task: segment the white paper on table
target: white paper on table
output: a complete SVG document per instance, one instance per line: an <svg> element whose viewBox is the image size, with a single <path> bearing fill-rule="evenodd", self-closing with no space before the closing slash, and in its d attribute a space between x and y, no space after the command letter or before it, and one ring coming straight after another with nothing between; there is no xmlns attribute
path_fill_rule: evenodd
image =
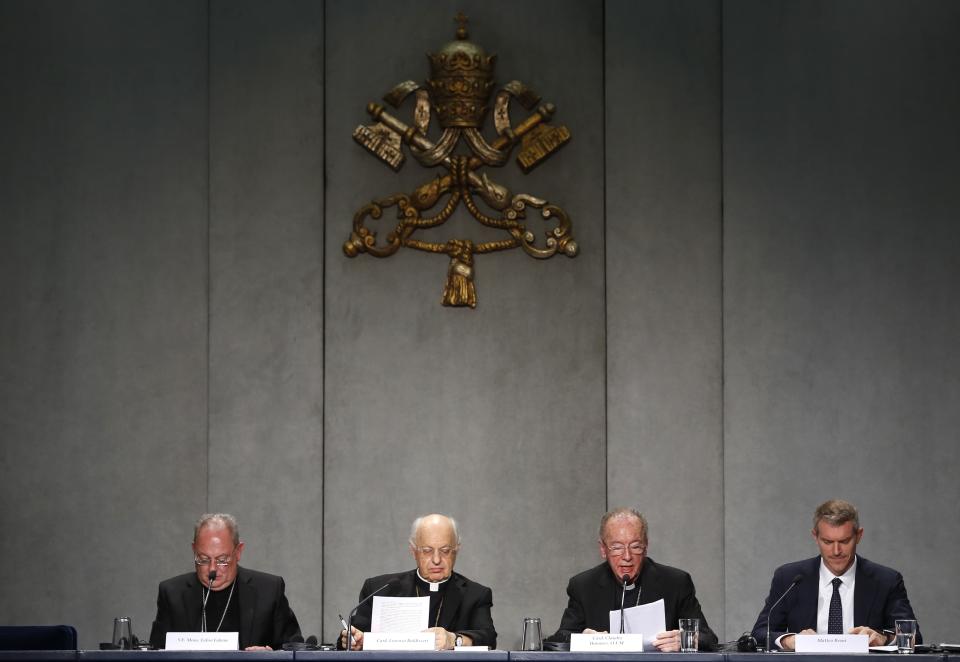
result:
<svg viewBox="0 0 960 662"><path fill-rule="evenodd" d="M665 631L665 601L661 599L654 602L631 607L624 609L624 633L644 633L644 647L651 647L657 634ZM610 611L610 622L609 633L620 633L620 609Z"/></svg>
<svg viewBox="0 0 960 662"><path fill-rule="evenodd" d="M427 629L429 616L429 596L417 597L404 597L374 596L373 600L370 632L390 633L422 631Z"/></svg>

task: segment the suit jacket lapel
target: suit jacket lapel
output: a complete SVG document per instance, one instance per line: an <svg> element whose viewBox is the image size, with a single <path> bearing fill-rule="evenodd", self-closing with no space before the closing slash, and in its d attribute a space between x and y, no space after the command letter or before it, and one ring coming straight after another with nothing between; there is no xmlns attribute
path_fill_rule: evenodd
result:
<svg viewBox="0 0 960 662"><path fill-rule="evenodd" d="M868 619L870 607L873 603L876 590L876 584L873 580L873 574L870 570L868 562L858 556L857 563L856 577L854 591L854 626L864 625L868 625Z"/></svg>
<svg viewBox="0 0 960 662"><path fill-rule="evenodd" d="M449 625L444 629L449 629L456 622L454 619L462 601L466 584L461 576L454 574L450 579L443 598L443 602L439 614L439 623Z"/></svg>
<svg viewBox="0 0 960 662"><path fill-rule="evenodd" d="M240 626L239 640L241 650L253 640L253 624L257 598L257 593L251 582L251 579L239 566L236 579L237 585L237 591L240 610Z"/></svg>
<svg viewBox="0 0 960 662"><path fill-rule="evenodd" d="M203 591L198 592L199 582L195 576L187 579L185 583L185 588L181 594L182 605L185 621L183 631L199 631L201 624L202 600ZM200 597L198 600L198 593Z"/></svg>
<svg viewBox="0 0 960 662"><path fill-rule="evenodd" d="M817 624L817 609L819 594L819 573L820 557L818 556L810 560L804 570L804 578L796 588L798 592L797 601L798 607L796 611L800 622L795 626L801 629L808 628L816 630ZM777 610L783 609L783 603Z"/></svg>

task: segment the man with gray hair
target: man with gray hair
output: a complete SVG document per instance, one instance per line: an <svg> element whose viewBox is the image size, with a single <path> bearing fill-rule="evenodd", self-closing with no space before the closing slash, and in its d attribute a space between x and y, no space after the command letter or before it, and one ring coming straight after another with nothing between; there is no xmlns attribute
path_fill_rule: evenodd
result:
<svg viewBox="0 0 960 662"><path fill-rule="evenodd" d="M663 600L666 631L657 633L653 642L658 652L680 651L679 619L699 618L699 650L713 650L718 640L703 615L691 576L685 571L658 563L648 556L648 526L645 518L639 511L629 508L619 508L605 513L600 522L598 545L602 563L571 578L567 586L568 605L563 614L559 630L548 639L555 642L569 642L571 634L605 632L609 629L610 611Z"/></svg>
<svg viewBox="0 0 960 662"><path fill-rule="evenodd" d="M157 614L151 630L150 643L156 649L165 648L166 633L171 632L238 632L239 648L245 650L278 650L283 644L300 635L300 627L285 595L285 584L281 577L240 567L239 563L244 547L239 535L236 519L228 513L204 514L195 525L192 546L195 570L160 582L157 602Z"/></svg>
<svg viewBox="0 0 960 662"><path fill-rule="evenodd" d="M853 503L833 498L821 504L815 510L811 534L821 554L812 558L780 566L774 573L769 595L753 629L753 636L766 648L768 623L771 638L781 650L794 650L796 634L869 634L869 646L889 644L893 637L894 620L915 618L906 591L902 575L893 569L874 563L855 553L863 534L858 512ZM923 641L918 629L916 637L917 644ZM786 594L772 612L771 607Z"/></svg>
<svg viewBox="0 0 960 662"><path fill-rule="evenodd" d="M491 616L492 590L453 571L461 541L456 522L453 518L438 514L430 514L417 518L413 523L409 540L409 548L417 567L409 571L372 577L364 582L360 594L361 603L373 594L398 597L430 597L428 630L435 634L435 650L452 649L456 646L470 645L495 647L497 634ZM352 640L351 649L363 649L363 633L370 628L373 600L367 600L359 609L351 624ZM341 630L338 646L346 649L346 630Z"/></svg>

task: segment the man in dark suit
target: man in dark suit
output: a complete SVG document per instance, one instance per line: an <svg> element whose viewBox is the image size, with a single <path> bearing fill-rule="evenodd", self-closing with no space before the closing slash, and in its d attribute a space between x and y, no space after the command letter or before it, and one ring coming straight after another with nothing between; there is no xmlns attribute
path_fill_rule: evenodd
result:
<svg viewBox="0 0 960 662"><path fill-rule="evenodd" d="M711 650L717 645L717 637L710 628L702 612L691 576L684 571L658 563L646 556L648 544L648 528L644 515L633 509L620 508L606 513L601 520L599 535L599 550L604 563L571 578L566 589L569 599L558 630L549 641L568 642L572 633L606 632L609 627L611 611L648 603L663 599L667 630L656 635L654 644L660 652L678 651L680 647L678 621L682 618L699 618L699 649ZM627 577L625 588L622 577Z"/></svg>
<svg viewBox="0 0 960 662"><path fill-rule="evenodd" d="M282 577L238 567L244 545L240 540L236 520L230 514L204 514L195 525L193 546L195 571L168 579L160 583L157 601L157 614L151 630L150 643L153 648L164 649L167 632L238 632L239 648L247 650L274 650L301 633L299 624L287 601Z"/></svg>
<svg viewBox="0 0 960 662"><path fill-rule="evenodd" d="M780 566L775 572L769 594L753 628L753 635L759 643L765 644L767 624L769 619L772 640L782 649L794 650L794 634L867 634L871 646L890 644L893 638L894 620L916 618L908 599L902 575L893 569L874 563L855 553L863 534L857 510L851 503L840 500L831 500L819 505L814 514L812 535L820 550L820 556ZM796 580L798 584L771 613L770 608ZM918 629L916 641L920 643L922 639Z"/></svg>
<svg viewBox="0 0 960 662"><path fill-rule="evenodd" d="M454 572L453 568L460 548L460 538L455 520L444 515L432 514L415 519L409 541L411 553L418 567L406 572L383 575L366 579L360 593L361 602L372 594L399 597L430 597L428 630L435 634L435 650L450 649L460 645L470 645L495 647L497 634L491 618L492 598L491 589ZM363 649L363 631L369 631L372 611L372 600L368 600L359 609L351 624L352 640L351 649ZM346 648L346 631L342 629L338 644L340 648ZM388 583L387 589L377 591Z"/></svg>

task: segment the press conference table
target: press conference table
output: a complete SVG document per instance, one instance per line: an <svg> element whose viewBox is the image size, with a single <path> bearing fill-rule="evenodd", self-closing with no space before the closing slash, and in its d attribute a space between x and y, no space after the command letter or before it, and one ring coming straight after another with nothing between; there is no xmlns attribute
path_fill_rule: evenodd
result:
<svg viewBox="0 0 960 662"><path fill-rule="evenodd" d="M429 652L411 651L297 651L253 652L231 651L114 651L82 650L78 651L0 651L0 662L250 662L270 660L276 662L548 662L621 662L641 659L645 662L772 662L778 658L783 662L849 662L855 659L861 660L865 655L828 654L752 653L607 653L492 651ZM912 654L909 662L946 662L947 654ZM875 653L870 655L877 658L890 654Z"/></svg>

